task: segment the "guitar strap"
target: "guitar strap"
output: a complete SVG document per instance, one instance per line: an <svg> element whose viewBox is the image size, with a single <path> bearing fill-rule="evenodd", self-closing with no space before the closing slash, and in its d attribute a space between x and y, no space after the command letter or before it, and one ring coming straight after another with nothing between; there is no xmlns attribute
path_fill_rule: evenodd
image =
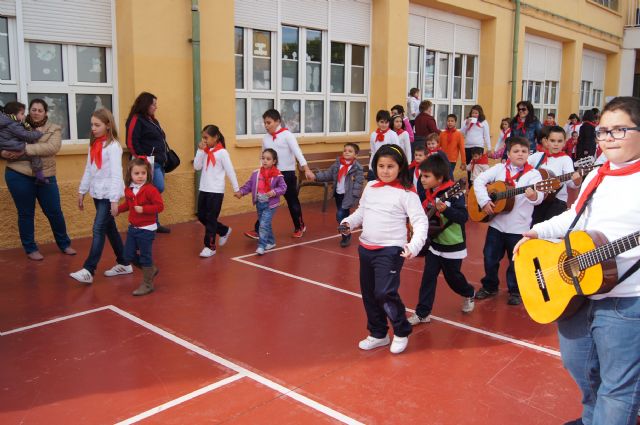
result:
<svg viewBox="0 0 640 425"><path fill-rule="evenodd" d="M541 166L546 157L546 153L543 152L543 153L539 161L535 167L536 171Z"/></svg>

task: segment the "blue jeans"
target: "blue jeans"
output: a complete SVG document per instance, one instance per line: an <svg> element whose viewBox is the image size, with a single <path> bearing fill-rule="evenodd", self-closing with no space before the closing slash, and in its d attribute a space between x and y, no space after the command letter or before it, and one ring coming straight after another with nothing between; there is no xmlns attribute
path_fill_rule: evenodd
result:
<svg viewBox="0 0 640 425"><path fill-rule="evenodd" d="M154 165L152 181L153 185L157 188L160 193L163 193L165 189L165 174L164 169L162 165L154 161ZM158 225L160 225L159 218L159 214L156 214L156 220Z"/></svg>
<svg viewBox="0 0 640 425"><path fill-rule="evenodd" d="M334 197L336 205L336 219L339 225L342 221L342 220L349 216L350 212L350 210L348 209L342 208L342 203L344 198L344 194L339 194L335 192L334 193Z"/></svg>
<svg viewBox="0 0 640 425"><path fill-rule="evenodd" d="M83 266L87 270L93 275L94 274L102 254L105 242L105 236L108 238L115 254L117 263L123 265L129 265L129 262L125 260L123 244L114 219L110 212L111 204L108 199L93 199L96 211L93 227L93 234L92 243L89 254Z"/></svg>
<svg viewBox="0 0 640 425"><path fill-rule="evenodd" d="M127 237L124 248L124 257L126 261L143 267L150 267L153 265L152 252L152 247L155 236L155 231L140 229L130 225L127 232Z"/></svg>
<svg viewBox="0 0 640 425"><path fill-rule="evenodd" d="M558 331L563 363L581 390L583 407L582 422L586 425L612 424L621 425L635 425L640 402L640 296L627 298L607 298L597 301L589 300L570 318L558 321Z"/></svg>
<svg viewBox="0 0 640 425"><path fill-rule="evenodd" d="M490 226L487 231L485 243L483 251L484 257L484 265L485 275L481 280L483 288L490 292L494 292L498 291L499 281L498 275L500 262L506 253L509 261L509 265L506 272L507 286L510 294L519 294L513 261L513 250L518 241L523 237L521 235L501 232Z"/></svg>
<svg viewBox="0 0 640 425"><path fill-rule="evenodd" d="M276 208L270 208L268 202L257 202L256 205L258 215L259 227L258 232L259 236L258 243L258 247L265 248L267 244L275 244L275 239L272 227L272 219Z"/></svg>
<svg viewBox="0 0 640 425"><path fill-rule="evenodd" d="M36 186L34 177L27 176L7 168L5 172L5 179L18 213L18 224L21 241L26 253L30 253L38 250L34 233L35 203L36 199L48 220L57 245L61 251L72 245L67 232L64 216L61 208L59 191L55 175L48 178L50 183Z"/></svg>

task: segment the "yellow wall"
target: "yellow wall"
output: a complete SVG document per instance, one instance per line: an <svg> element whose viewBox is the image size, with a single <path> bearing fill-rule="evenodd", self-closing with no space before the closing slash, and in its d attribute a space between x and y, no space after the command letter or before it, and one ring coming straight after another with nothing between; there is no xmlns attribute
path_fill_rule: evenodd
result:
<svg viewBox="0 0 640 425"><path fill-rule="evenodd" d="M194 219L194 175L191 164L194 136L193 132L191 22L190 2L170 0L116 0L117 59L119 119L122 135L128 110L139 91L150 91L158 97L159 107L157 115L172 147L181 157L183 165L167 176L164 196L167 209L162 217L166 224ZM529 0L523 2L519 44L517 92L520 97L525 34L531 33L563 42L563 64L560 85L559 120L563 121L569 113L577 110L583 47L607 54L605 97L617 95L620 66L620 49L624 17L588 0ZM260 138L235 140L234 39L234 9L232 1L206 1L201 2L202 122L219 125L227 140L227 145L241 185L258 163ZM508 0L416 0L414 3L481 20L478 98L496 134L500 118L510 115L511 70L514 4ZM407 44L409 0L373 0L369 80L369 132L373 129L377 110L406 102ZM71 237L90 235L93 214L90 208L82 213L76 208L77 189L84 166L87 146L64 146L58 157L58 178L63 208ZM19 246L16 212L4 181L0 180L0 247ZM368 143L368 136L352 137L300 137L299 142L305 152L338 151L346 140ZM229 186L222 215L252 210L249 199L240 201L230 197ZM35 231L39 241L51 241L52 236L45 218L38 212ZM319 189L305 188L302 200L318 199ZM124 226L127 218L119 217L119 224ZM619 9L625 10L627 2L622 0ZM0 161L0 171L3 175L5 161Z"/></svg>

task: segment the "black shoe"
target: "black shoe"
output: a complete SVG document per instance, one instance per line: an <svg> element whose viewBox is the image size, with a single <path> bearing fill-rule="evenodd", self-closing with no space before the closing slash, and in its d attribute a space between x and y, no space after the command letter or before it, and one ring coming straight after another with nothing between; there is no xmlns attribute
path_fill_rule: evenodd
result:
<svg viewBox="0 0 640 425"><path fill-rule="evenodd" d="M476 299L481 300L492 297L496 295L497 295L498 291L490 291L484 288L482 288L476 292L475 297Z"/></svg>
<svg viewBox="0 0 640 425"><path fill-rule="evenodd" d="M159 225L158 226L156 232L158 233L162 233L167 234L171 233L171 229L165 226Z"/></svg>
<svg viewBox="0 0 640 425"><path fill-rule="evenodd" d="M520 294L516 294L514 293L515 294L510 294L509 297L507 304L509 305L513 305L513 306L522 304L522 300Z"/></svg>
<svg viewBox="0 0 640 425"><path fill-rule="evenodd" d="M343 234L342 239L340 242L340 246L343 248L349 247L351 239L351 235L344 235Z"/></svg>

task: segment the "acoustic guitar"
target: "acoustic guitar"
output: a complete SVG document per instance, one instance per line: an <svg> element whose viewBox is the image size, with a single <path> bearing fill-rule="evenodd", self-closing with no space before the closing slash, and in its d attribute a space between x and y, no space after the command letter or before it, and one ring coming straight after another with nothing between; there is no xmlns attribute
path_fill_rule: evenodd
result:
<svg viewBox="0 0 640 425"><path fill-rule="evenodd" d="M487 214L479 204L476 195L475 190L470 190L467 202L467 207L470 219L476 222L487 222L494 218L498 214L511 211L515 203L515 196L522 194L530 187L539 192L547 193L558 190L561 185L557 178L552 178L546 169L540 169L539 171L544 180L534 184L515 188L502 181L496 181L486 186L490 199L495 205L493 214Z"/></svg>
<svg viewBox="0 0 640 425"><path fill-rule="evenodd" d="M550 170L542 168L538 169L540 171L544 170L548 172L549 178L555 178L561 183L568 182L566 181L571 180L574 172L578 172L582 179L586 175L592 170L602 165L603 164L594 165L595 158L590 156L582 158L574 163L575 171L567 173L557 176ZM556 198L557 191L554 191L547 194L543 202L547 203L552 201Z"/></svg>
<svg viewBox="0 0 640 425"><path fill-rule="evenodd" d="M432 239L438 236L444 229L442 218L436 214L437 210L435 205L430 205L425 211L426 215L429 220L428 238ZM465 194L465 184L464 180L459 180L439 197L436 198L436 201L445 202L449 200L455 199Z"/></svg>
<svg viewBox="0 0 640 425"><path fill-rule="evenodd" d="M571 257L567 257L565 241L553 242L540 239L531 239L522 244L514 258L515 271L520 292L526 310L534 321L544 324L568 317L575 313L589 295L609 292L618 282L618 276L615 257L624 252L640 245L640 230L611 242L599 231L572 231L569 236L572 253ZM576 278L581 294L576 287L572 277Z"/></svg>

